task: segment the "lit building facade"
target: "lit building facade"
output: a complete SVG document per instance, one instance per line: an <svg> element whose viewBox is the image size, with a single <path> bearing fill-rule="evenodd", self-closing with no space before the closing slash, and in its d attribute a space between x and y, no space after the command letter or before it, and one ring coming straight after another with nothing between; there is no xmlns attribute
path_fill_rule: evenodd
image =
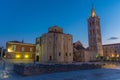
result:
<svg viewBox="0 0 120 80"><path fill-rule="evenodd" d="M103 50L101 36L100 23L100 19L96 14L94 9L92 6L92 9L90 17L88 19L88 32L89 46L89 50L95 52L96 53L95 56L98 55L103 56Z"/></svg>
<svg viewBox="0 0 120 80"><path fill-rule="evenodd" d="M31 62L33 62L35 58L35 45L34 44L30 44L16 41L10 41L6 43L6 47L7 51L6 55L6 59L9 59L9 62L11 59L11 63L12 62L15 63L13 62L18 63Z"/></svg>
<svg viewBox="0 0 120 80"><path fill-rule="evenodd" d="M41 37L36 38L36 61L43 63L50 63L48 62L53 63L69 63L73 62L73 40L72 35L68 34L64 34L63 31L63 29L57 26L52 26L54 27L50 27L48 30L48 33L43 34Z"/></svg>
<svg viewBox="0 0 120 80"><path fill-rule="evenodd" d="M106 59L107 60L119 60L120 58L120 43L115 43L117 44L111 44L103 45L103 48L104 56Z"/></svg>

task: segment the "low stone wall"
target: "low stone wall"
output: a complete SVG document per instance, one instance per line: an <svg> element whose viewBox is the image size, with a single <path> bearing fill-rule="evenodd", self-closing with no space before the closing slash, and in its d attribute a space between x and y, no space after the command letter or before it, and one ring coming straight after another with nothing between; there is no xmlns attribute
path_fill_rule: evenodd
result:
<svg viewBox="0 0 120 80"><path fill-rule="evenodd" d="M90 69L101 68L101 65L99 64L26 64L28 65L24 64L15 64L14 67L14 71L19 74L25 76L31 75L42 74L50 73L59 72L67 71L80 70Z"/></svg>
<svg viewBox="0 0 120 80"><path fill-rule="evenodd" d="M11 63L33 63L34 61L34 59L5 59L6 62Z"/></svg>

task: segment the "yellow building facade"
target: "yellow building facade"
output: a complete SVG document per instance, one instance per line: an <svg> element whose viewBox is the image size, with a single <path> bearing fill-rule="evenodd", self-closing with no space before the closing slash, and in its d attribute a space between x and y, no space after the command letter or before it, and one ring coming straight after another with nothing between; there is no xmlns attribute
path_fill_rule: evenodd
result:
<svg viewBox="0 0 120 80"><path fill-rule="evenodd" d="M6 43L6 47L7 51L6 55L6 59L9 59L9 62L11 59L11 62L20 63L29 62L33 62L35 57L35 45L34 44L30 44L16 41L10 41Z"/></svg>

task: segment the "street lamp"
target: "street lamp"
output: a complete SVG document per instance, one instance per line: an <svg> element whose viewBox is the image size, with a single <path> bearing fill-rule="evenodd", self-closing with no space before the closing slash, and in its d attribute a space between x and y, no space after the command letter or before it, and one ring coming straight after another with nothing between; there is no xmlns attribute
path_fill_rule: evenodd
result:
<svg viewBox="0 0 120 80"><path fill-rule="evenodd" d="M1 49L1 60L3 57L2 58L3 55L3 46Z"/></svg>
<svg viewBox="0 0 120 80"><path fill-rule="evenodd" d="M3 58L3 48L4 50L3 46L1 52L1 57L3 64L3 70L1 74L0 73L0 78L4 80L5 79L9 78L9 74L7 70L4 68L6 67L5 62Z"/></svg>

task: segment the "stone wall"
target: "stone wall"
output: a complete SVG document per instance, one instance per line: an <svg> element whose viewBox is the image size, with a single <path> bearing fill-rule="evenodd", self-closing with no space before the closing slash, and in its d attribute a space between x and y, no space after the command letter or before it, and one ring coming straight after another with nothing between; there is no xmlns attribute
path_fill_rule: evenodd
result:
<svg viewBox="0 0 120 80"><path fill-rule="evenodd" d="M67 71L78 70L93 69L97 68L101 68L101 65L99 64L88 64L82 63L84 64L27 64L29 65L21 64L15 64L14 67L14 71L19 74L25 76L31 75L42 74L50 73L59 72Z"/></svg>
<svg viewBox="0 0 120 80"><path fill-rule="evenodd" d="M6 62L11 63L34 63L34 59L5 59Z"/></svg>

